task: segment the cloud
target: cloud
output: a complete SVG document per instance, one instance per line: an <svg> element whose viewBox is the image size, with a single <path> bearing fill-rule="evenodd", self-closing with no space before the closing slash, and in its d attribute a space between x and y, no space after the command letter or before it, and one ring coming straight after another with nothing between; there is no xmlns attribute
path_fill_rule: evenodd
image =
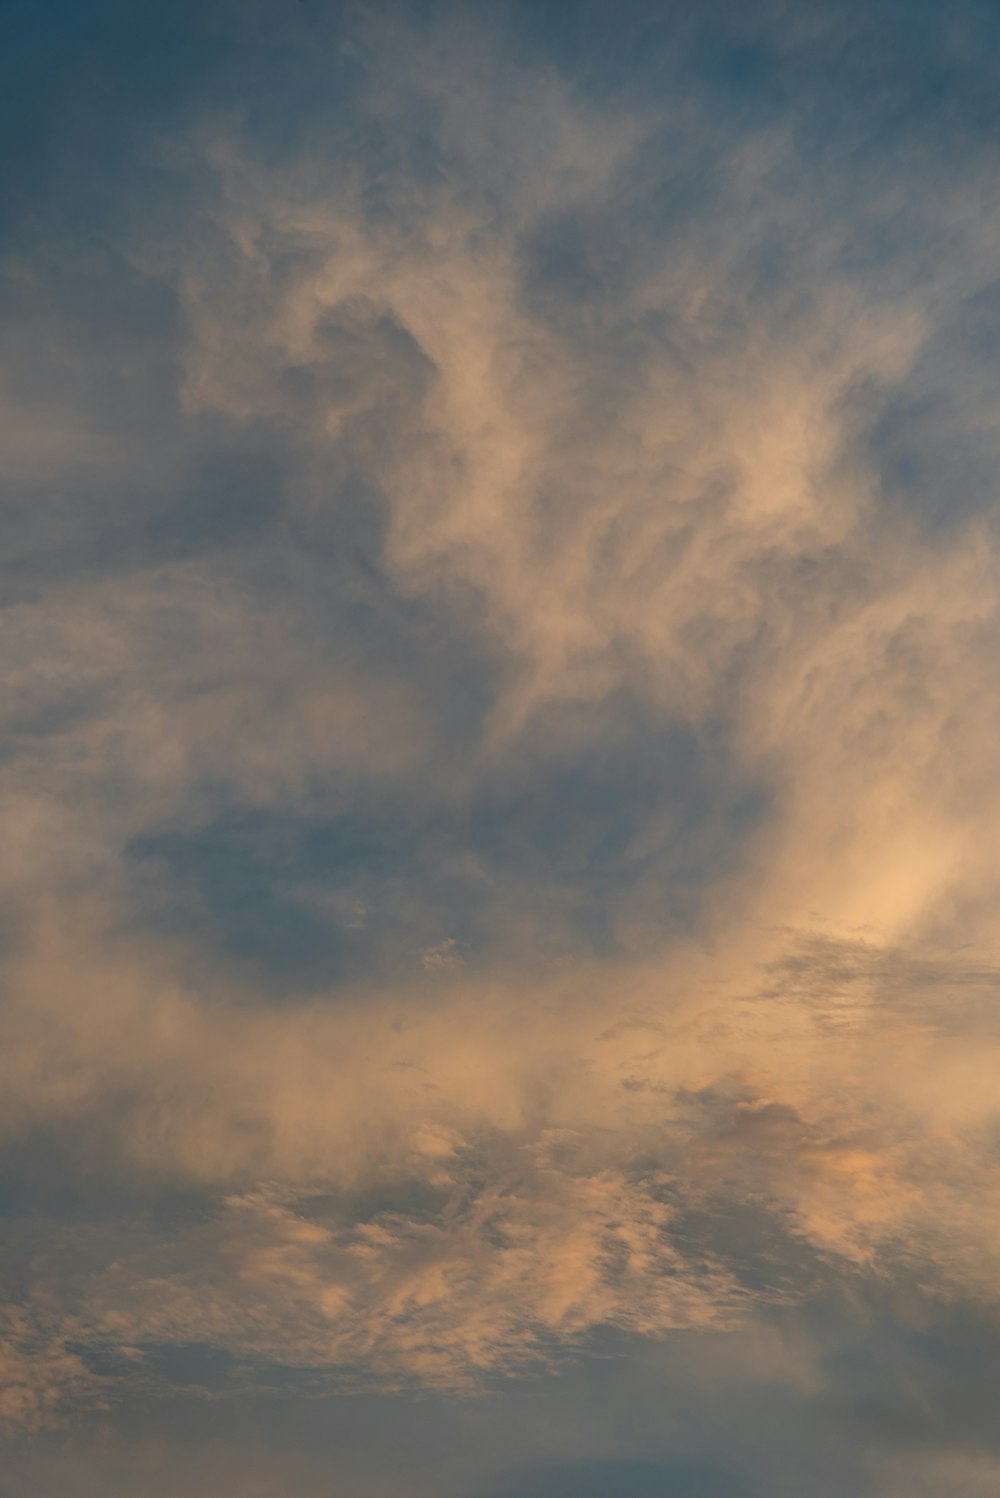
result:
<svg viewBox="0 0 1000 1498"><path fill-rule="evenodd" d="M4 1304L0 1324L0 1426L33 1432L67 1417L83 1407L103 1404L102 1380L94 1373L81 1356L68 1345L67 1329L49 1326L31 1310L12 1304Z"/></svg>
<svg viewBox="0 0 1000 1498"><path fill-rule="evenodd" d="M731 28L732 52L677 19L655 89L634 57L631 88L597 87L508 20L365 12L282 32L301 77L294 109L249 85L274 75L248 30L209 94L136 147L148 167L97 252L70 226L37 261L17 241L3 270L21 300L1 419L13 451L1 772L4 1011L0 1024L0 1150L26 1209L3 1340L4 1418L33 1430L77 1405L271 1391L469 1394L620 1342L744 1349L740 1388L763 1376L844 1415L833 1332L780 1342L765 1331L840 1296L996 1309L996 693L998 559L991 490L992 382L976 329L993 304L992 161L901 125L871 61L880 26L833 5L776 32L773 10ZM703 1451L527 1453L531 1490L729 1481ZM936 67L971 82L950 128L964 141L974 113L974 61L957 28ZM936 1482L985 1489L992 1468L950 1449L926 1466ZM823 146L807 92L838 103L851 78L858 110ZM913 1475L893 1451L876 1473L866 1449L851 1480L888 1493ZM33 1161L81 1194L39 1209ZM889 161L868 136L878 122L911 150ZM200 1346L212 1365L203 1385L187 1368ZM620 48L648 33L626 17Z"/></svg>
<svg viewBox="0 0 1000 1498"><path fill-rule="evenodd" d="M723 981L716 959L699 951L629 972L620 963L561 972L543 988L432 973L390 999L369 992L278 1009L241 995L198 998L171 981L151 986L151 953L97 950L92 981L85 980L86 936L42 934L39 957L23 958L4 1040L7 1141L56 1127L74 1156L115 1177L135 1175L206 1192L199 1219L153 1235L122 1225L113 1251L103 1231L77 1237L78 1277L62 1289L81 1342L97 1350L209 1343L259 1371L269 1365L326 1369L348 1386L470 1388L483 1375L552 1359L604 1326L647 1335L736 1325L756 1308L791 1303L859 1273L896 1277L917 1271L944 1296L967 1295L991 1304L995 1199L991 1154L995 1049L974 1020L979 994L987 1004L997 982L991 969L909 964L874 946L823 941L774 952L748 988L745 960ZM947 1005L958 981L972 1019L957 1031Z"/></svg>
<svg viewBox="0 0 1000 1498"><path fill-rule="evenodd" d="M379 37L379 84L406 50L407 78L393 111L438 109L437 148L450 165L447 178L386 170L376 213L356 170L306 152L293 169L260 166L232 134L210 137L217 239L183 275L189 324L184 391L190 408L297 423L316 472L302 524L337 513L330 477L358 465L386 512L385 559L396 588L435 598L442 592L487 629L485 647L502 666L479 750L486 763L509 757L524 740L560 733L554 709L576 703L596 740L601 702L624 690L699 732L724 718L734 775L773 791L772 842L753 857L754 881L768 868L763 904L783 906L792 891L823 918L883 927L891 937L940 901L974 857L975 824L948 797L938 757L962 737L962 796L987 767L977 751L994 732L988 703L967 689L995 645L990 532L967 524L928 536L880 503L880 477L854 447L857 401L895 391L983 282L981 250L991 230L966 232L940 277L914 266L889 296L880 263L850 276L843 237L787 131L712 136L714 188L695 219L650 218L635 180L643 150L668 142L683 155L681 120L668 104L627 115L583 110L541 69L526 72L544 154L520 152L525 106L495 57L474 98L488 129L458 129L469 96L443 80L420 37L391 28ZM558 220L583 257L611 252L588 240L618 215L659 251L628 266L609 301L607 275L596 277L603 303L563 310L546 282L525 282L531 239ZM798 253L779 284L761 278L760 259L793 241ZM861 199L851 233L871 232L885 205ZM962 217L977 179L940 187ZM451 55L458 77L476 73L458 40ZM387 107L377 85L365 105L376 120Z"/></svg>

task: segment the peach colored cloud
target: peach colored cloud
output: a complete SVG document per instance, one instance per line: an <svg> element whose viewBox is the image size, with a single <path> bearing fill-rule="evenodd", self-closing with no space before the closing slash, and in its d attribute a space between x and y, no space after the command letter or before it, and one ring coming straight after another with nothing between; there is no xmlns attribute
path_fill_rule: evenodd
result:
<svg viewBox="0 0 1000 1498"><path fill-rule="evenodd" d="M946 1035L941 993L962 967L901 976L905 995L922 987L925 1001L909 1014L894 1008L895 963L876 949L834 944L727 977L702 953L644 969L577 970L541 988L425 982L407 996L274 1011L155 985L148 953L100 954L92 983L85 979L79 930L60 969L53 933L23 969L24 1002L4 1037L7 1136L36 1120L65 1129L102 1168L208 1187L218 1202L202 1223L153 1239L124 1230L110 1263L105 1235L78 1244L80 1275L63 1308L95 1348L207 1341L253 1363L327 1369L348 1383L471 1388L480 1375L550 1358L607 1324L643 1334L733 1325L757 1303L793 1300L837 1272L918 1273L948 1293L993 1298L998 1184L989 1148L997 1048L980 1033ZM769 1249L744 1240L733 1212L773 1225ZM969 973L971 992L993 989L993 973Z"/></svg>
<svg viewBox="0 0 1000 1498"><path fill-rule="evenodd" d="M50 1334L12 1308L3 1412L35 1425L90 1379L75 1344L141 1358L143 1344L208 1340L249 1363L328 1369L349 1382L458 1388L560 1353L607 1325L646 1335L730 1324L756 1302L795 1299L824 1274L918 1272L942 1294L996 1298L995 943L998 543L987 523L969 519L933 535L887 505L855 436L857 393L889 386L909 372L947 307L983 283L994 226L984 221L943 277L886 291L838 268L843 244L804 188L790 201L774 186L793 149L781 132L739 143L724 159L716 202L602 308L567 313L528 295L525 246L560 212L612 214L633 151L671 121L586 109L547 74L509 74L402 44L411 87L437 102L450 172L429 182L390 179L392 214L371 214L359 172L309 151L279 170L259 163L233 123L206 125L179 156L206 186L215 235L181 237L178 278L188 318L183 377L185 419L271 425L296 454L287 517L304 540L337 523L340 482L359 472L385 519L384 568L393 588L481 637L497 688L482 732L455 767L414 690L390 667L366 675L307 629L291 572L281 604L260 604L250 563L177 562L55 584L11 610L5 682L13 750L0 767L7 830L1 873L25 912L3 965L8 998L0 1024L0 1138L15 1147L37 1129L65 1141L93 1171L204 1192L205 1220L154 1240L124 1226L115 1258L85 1241L73 1283L39 1281L59 1309ZM503 954L477 970L446 915L440 940L413 950L413 977L273 1005L199 947L136 932L125 846L147 826L201 827L221 805L343 807L357 787L466 792L519 755L597 752L616 691L706 741L723 730L734 776L765 787L768 809L724 874L709 870L695 933L632 941L660 887L656 858L606 961L580 951L549 967L516 967L530 924L512 917ZM768 299L752 293L748 252L778 238L803 244L793 284ZM76 693L90 706L41 740L29 723ZM636 837L653 854L681 835L666 817ZM392 50L368 108L392 117ZM144 244L132 254L152 274L163 249ZM766 1248L743 1239L744 1223L767 1224Z"/></svg>

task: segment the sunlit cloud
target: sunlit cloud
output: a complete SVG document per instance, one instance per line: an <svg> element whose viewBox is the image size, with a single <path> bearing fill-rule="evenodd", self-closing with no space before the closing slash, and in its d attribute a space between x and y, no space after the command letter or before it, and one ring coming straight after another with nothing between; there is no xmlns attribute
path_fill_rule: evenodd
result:
<svg viewBox="0 0 1000 1498"><path fill-rule="evenodd" d="M830 1492L791 1437L783 1476L752 1447L758 1399L807 1407L816 1451L859 1414L843 1389L855 1330L873 1367L890 1343L914 1380L882 1370L884 1445L865 1436L838 1478L863 1494L992 1490L994 1446L948 1406L919 1328L937 1316L961 1362L977 1315L995 1357L998 793L1000 550L995 521L995 170L980 23L816 3L794 19L769 6L697 18L630 6L616 35L583 3L572 37L526 9L353 9L178 18L213 79L152 110L129 144L95 154L94 230L57 172L47 228L26 187L0 271L11 338L0 385L4 521L0 895L0 1159L5 1193L0 1420L59 1473L66 1430L128 1430L130 1399L154 1413L109 1492L156 1469L199 1492L169 1433L171 1401L405 1400L487 1409L539 1377L586 1405L608 1346L623 1356L623 1404L689 1383L702 1413L724 1387L733 1448L716 1467L679 1433L622 1446L525 1447L523 1466L456 1467L440 1489L356 1469L357 1492L567 1495L713 1481L713 1492ZM917 1475L910 1395L923 1387L941 1439ZM270 1447L261 1468L319 1492L324 1469Z"/></svg>

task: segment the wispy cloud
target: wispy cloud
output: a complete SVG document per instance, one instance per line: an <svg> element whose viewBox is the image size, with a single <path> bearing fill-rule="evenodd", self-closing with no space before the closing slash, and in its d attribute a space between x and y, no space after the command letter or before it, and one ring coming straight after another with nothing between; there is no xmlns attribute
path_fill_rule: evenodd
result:
<svg viewBox="0 0 1000 1498"><path fill-rule="evenodd" d="M751 1389L755 1357L831 1431L847 1406L824 1305L972 1307L996 1311L997 693L1000 551L995 522L995 163L979 20L819 4L699 18L629 6L613 39L590 5L553 31L544 8L274 14L215 7L211 76L92 167L116 188L92 225L61 177L51 188L64 213L41 225L26 187L0 273L12 349L0 386L7 599L2 614L0 1158L11 1193L0 1416L24 1430L135 1397L277 1397L290 1380L346 1398L470 1394L590 1357L603 1338L657 1348L683 1333L702 1387L722 1381L712 1338L746 1359L727 1386ZM667 1471L662 1451L584 1451L568 1442L557 1471L527 1452L524 1492L585 1492L580 1461L642 1494ZM918 1480L986 1492L994 1468L948 1436ZM919 1491L907 1438L851 1471L858 1492ZM766 1481L734 1413L745 1492ZM177 1368L200 1347L213 1363L203 1385ZM670 1480L701 1482L685 1447Z"/></svg>

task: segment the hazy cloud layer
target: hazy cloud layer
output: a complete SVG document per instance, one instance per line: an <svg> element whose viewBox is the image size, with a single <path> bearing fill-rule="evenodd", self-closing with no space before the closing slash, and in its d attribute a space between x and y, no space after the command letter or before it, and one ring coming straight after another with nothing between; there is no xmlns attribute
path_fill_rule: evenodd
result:
<svg viewBox="0 0 1000 1498"><path fill-rule="evenodd" d="M982 1394L997 1360L997 961L1000 548L995 508L997 131L991 14L817 3L799 10L628 6L614 27L599 7L211 6L132 17L115 5L10 12L15 64L49 91L10 93L25 150L7 169L0 404L3 611L0 896L1 1418L10 1431L12 1493L358 1493L493 1498L652 1494L993 1492L1000 1452Z"/></svg>

